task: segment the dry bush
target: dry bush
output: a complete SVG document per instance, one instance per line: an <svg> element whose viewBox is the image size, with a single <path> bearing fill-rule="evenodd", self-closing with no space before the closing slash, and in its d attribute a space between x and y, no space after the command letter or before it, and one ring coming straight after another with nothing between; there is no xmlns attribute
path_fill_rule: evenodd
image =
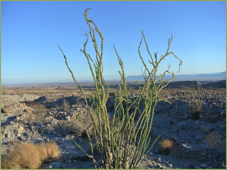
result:
<svg viewBox="0 0 227 170"><path fill-rule="evenodd" d="M81 122L77 119L74 119L72 120L66 124L64 125L67 130L79 137L87 137L86 131L84 127ZM94 135L94 125L91 119L91 118L86 110L81 111L80 113L76 113L78 117L82 120L85 126L86 126L90 136ZM94 118L95 121L98 125L98 118L96 114L95 113Z"/></svg>
<svg viewBox="0 0 227 170"><path fill-rule="evenodd" d="M57 159L61 156L61 152L58 148L58 145L54 142L45 143L45 142L38 143L40 144L24 143L16 144L11 151L7 153L1 164L1 168L4 169L35 169L39 168L41 164L44 160L52 158L53 159Z"/></svg>
<svg viewBox="0 0 227 170"><path fill-rule="evenodd" d="M171 149L172 149L173 145L173 142L172 141L168 139L165 139L160 142L159 143L159 153L161 153L167 155L169 154Z"/></svg>
<svg viewBox="0 0 227 170"><path fill-rule="evenodd" d="M191 94L190 92L186 98L187 102L188 102L191 115L193 120L199 119L201 110L202 110L203 102L203 101L202 97L199 96L200 90L191 90Z"/></svg>
<svg viewBox="0 0 227 170"><path fill-rule="evenodd" d="M11 89L6 88L2 89L1 90L1 95L16 95L15 91L13 90L15 89Z"/></svg>
<svg viewBox="0 0 227 170"><path fill-rule="evenodd" d="M66 111L68 110L66 109L68 109L70 105L69 104L66 99L65 101L64 99L63 104L63 110Z"/></svg>
<svg viewBox="0 0 227 170"><path fill-rule="evenodd" d="M212 133L207 132L209 133L205 138L205 142L207 147L216 148L214 147L224 146L222 139L221 141L222 136L215 132L210 132Z"/></svg>
<svg viewBox="0 0 227 170"><path fill-rule="evenodd" d="M40 102L27 102L26 105L27 106L32 108L33 109L35 110L31 113L35 114L42 113L42 112L46 112L48 110L46 106L43 104L38 103Z"/></svg>
<svg viewBox="0 0 227 170"><path fill-rule="evenodd" d="M169 149L173 147L173 142L172 141L168 139L164 139L164 140L160 142L160 146L164 149Z"/></svg>
<svg viewBox="0 0 227 170"><path fill-rule="evenodd" d="M43 156L41 158L42 160L51 159L58 159L60 157L61 153L61 151L59 149L57 144L55 143L57 142L50 142L44 143L46 142L42 142L38 144L38 146L40 151L40 153L42 149Z"/></svg>
<svg viewBox="0 0 227 170"><path fill-rule="evenodd" d="M202 110L203 101L199 99L197 99L193 101L189 101L189 107L191 115L194 120L199 119L201 110Z"/></svg>
<svg viewBox="0 0 227 170"><path fill-rule="evenodd" d="M190 101L189 103L190 111L193 112L200 112L202 108L203 102L201 99L195 99L194 101Z"/></svg>
<svg viewBox="0 0 227 170"><path fill-rule="evenodd" d="M7 95L8 94L6 89L1 89L1 95Z"/></svg>
<svg viewBox="0 0 227 170"><path fill-rule="evenodd" d="M24 123L27 122L34 122L32 123L38 122L43 122L44 119L45 121L46 116L44 112L33 111L32 114L25 114L22 120ZM43 123L39 123L41 124Z"/></svg>

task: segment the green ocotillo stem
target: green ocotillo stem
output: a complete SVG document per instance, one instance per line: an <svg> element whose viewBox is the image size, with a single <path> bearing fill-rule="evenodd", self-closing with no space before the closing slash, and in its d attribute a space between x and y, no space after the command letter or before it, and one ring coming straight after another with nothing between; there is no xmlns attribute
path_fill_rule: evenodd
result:
<svg viewBox="0 0 227 170"><path fill-rule="evenodd" d="M61 48L59 47L63 55L67 67L74 81L80 90L85 100L87 112L92 121L94 128L94 136L89 134L88 128L79 116L76 116L81 123L88 137L91 148L91 154L87 154L82 147L75 143L88 157L92 158L96 168L100 168L94 156L94 146L95 142L102 158L103 168L109 169L138 168L144 160L148 152L153 147L154 143L149 147L150 142L151 140L150 133L154 116L154 110L158 101L167 100L158 98L158 93L170 83L174 78L174 73L170 72L168 68L163 74L156 76L159 65L167 56L172 54L176 59L180 61L179 70L182 64L182 62L174 53L170 51L170 46L172 42L173 36L168 40L168 47L165 54L158 59L158 53L154 53L154 59L151 54L143 31L141 31L142 37L138 48L138 52L144 68L142 71L145 83L141 88L139 85L139 94L137 98L132 101L129 99L129 95L133 96L132 90L127 83L124 69L124 65L114 45L113 47L117 56L121 71L119 71L120 81L118 93L115 93L114 114L112 121L110 121L106 105L109 94L109 88L103 77L103 67L104 37L92 19L88 19L87 13L90 9L89 8L85 10L84 15L85 20L89 29L89 33L86 33L86 40L83 47L81 50L87 60L95 86L95 92L91 94L92 101L91 108L89 107L86 95L76 79L67 62L66 57ZM146 49L150 57L148 61L151 66L150 69L143 59L140 49L144 41ZM90 36L95 53L95 60L87 53L87 46ZM167 72L173 75L172 79L167 82L163 80ZM101 42L100 46L98 45L97 38L101 38ZM140 107L142 101L144 101L144 107L142 110ZM132 107L134 107L134 111L130 114L129 112ZM139 114L136 122L135 117ZM125 107L124 109L123 102L125 102ZM155 143L160 136L154 141ZM145 155L143 159L141 158Z"/></svg>

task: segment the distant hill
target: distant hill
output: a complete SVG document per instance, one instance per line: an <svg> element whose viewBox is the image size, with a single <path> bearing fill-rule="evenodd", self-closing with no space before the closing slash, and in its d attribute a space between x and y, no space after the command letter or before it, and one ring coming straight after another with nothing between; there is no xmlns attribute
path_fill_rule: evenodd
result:
<svg viewBox="0 0 227 170"><path fill-rule="evenodd" d="M226 80L226 72L222 72L220 73L216 73L210 74L212 73L202 74L187 74L175 75L175 81L183 81L187 80L187 81L191 80L190 81L194 80L199 81L203 81L207 80L208 81L213 80L211 81L218 80ZM130 76L126 77L126 80L129 81L134 81L138 80L139 81L144 80L143 76L141 75L137 76ZM171 75L167 75L166 74L165 79L171 79L172 77Z"/></svg>
<svg viewBox="0 0 227 170"><path fill-rule="evenodd" d="M197 82L199 81L178 81L172 82L166 87L169 88L181 88L188 87L197 89L200 88L226 88L226 80L223 80L219 81L212 81L208 82L204 81Z"/></svg>
<svg viewBox="0 0 227 170"><path fill-rule="evenodd" d="M190 86L196 87L198 82L205 83L212 83L215 81L220 81L224 80L223 82L215 84L208 84L204 85L204 89L206 87L225 87L226 77L226 72L220 72L222 73L204 74L194 74L196 75L188 74L176 75L175 78L174 82L178 82L177 84L173 84L173 86L180 87L180 86L184 86L184 84L190 84ZM59 89L64 89L67 87L77 87L73 81L69 82L60 82L44 83L40 83L20 84L8 84L6 85L2 84L2 89L5 85L5 88L34 88L49 87ZM138 76L130 76L126 77L127 82L132 86L138 87L136 81L144 82L144 79L142 75ZM89 88L94 86L94 82L92 81L87 81L82 82L78 82L82 87ZM115 80L107 81L107 83L110 87L114 88L119 86L119 80ZM173 77L170 75L166 75L165 78L169 80ZM185 82L179 82L181 81L187 81ZM189 82L189 81L193 81L194 82Z"/></svg>

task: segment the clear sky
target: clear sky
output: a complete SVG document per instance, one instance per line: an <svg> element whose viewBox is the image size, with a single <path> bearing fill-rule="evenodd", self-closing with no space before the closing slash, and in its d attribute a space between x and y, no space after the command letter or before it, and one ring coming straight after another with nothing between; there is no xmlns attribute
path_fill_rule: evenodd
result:
<svg viewBox="0 0 227 170"><path fill-rule="evenodd" d="M152 54L158 51L158 56L165 54L168 44L168 40L173 34L173 39L170 50L176 54L183 62L181 69L180 74L211 73L226 71L226 1L220 1L131 1L125 2L115 1L110 2L100 1L95 2L89 1L53 1L45 2L41 1L25 2L10 1L6 2L4 0L1 4L1 84L8 84L38 83L53 82L72 81L71 76L67 69L62 55L57 46L58 43L68 58L69 64L76 77L79 81L83 81L91 79L90 71L84 55L80 51L86 38L82 34L88 29L83 14L86 8L94 8L87 13L98 26L104 37L104 56L103 60L104 68L104 77L108 80L119 78L118 70L120 70L117 57L113 48L114 44L124 63L126 76L135 75L141 75L141 70L142 64L139 58L138 51L138 46L142 36L140 31L143 30L150 48ZM179 62L170 54L159 67L158 75L163 72L171 65L170 71L177 73ZM143 43L141 52L146 62L149 58L145 48L145 44ZM90 41L88 52L94 57L95 54ZM152 65L147 64L152 70Z"/></svg>

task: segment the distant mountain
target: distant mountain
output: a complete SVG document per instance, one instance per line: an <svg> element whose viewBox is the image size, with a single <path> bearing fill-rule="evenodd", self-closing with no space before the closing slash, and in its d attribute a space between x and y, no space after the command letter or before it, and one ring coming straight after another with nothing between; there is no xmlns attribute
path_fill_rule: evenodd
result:
<svg viewBox="0 0 227 170"><path fill-rule="evenodd" d="M222 72L220 73L215 73L199 74L187 74L175 75L175 80L177 81L181 80L179 81L188 80L195 80L199 81L204 80L202 81L207 80L226 80L226 72ZM138 80L139 81L144 80L144 79L142 75L138 75L140 76L127 76L126 79L128 81L134 81ZM166 74L165 79L171 79L172 77L171 75L167 75Z"/></svg>

